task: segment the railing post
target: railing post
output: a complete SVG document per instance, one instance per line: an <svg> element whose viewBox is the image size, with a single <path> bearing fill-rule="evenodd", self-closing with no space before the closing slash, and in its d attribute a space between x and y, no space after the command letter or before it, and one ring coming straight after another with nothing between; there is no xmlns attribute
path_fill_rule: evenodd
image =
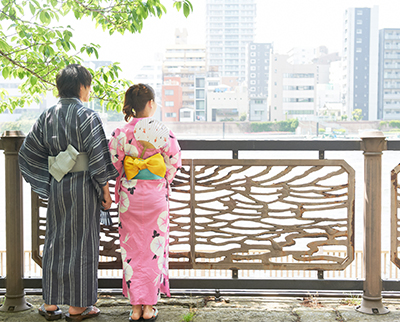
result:
<svg viewBox="0 0 400 322"><path fill-rule="evenodd" d="M23 281L24 268L23 263L24 250L23 249L23 206L22 177L19 169L18 160L18 152L25 136L21 131L7 131L2 134L2 139L5 157L5 189L6 211L6 260L7 264L6 287L5 301L0 308L1 312L14 312L26 310L31 308L30 304L26 302Z"/></svg>
<svg viewBox="0 0 400 322"><path fill-rule="evenodd" d="M364 151L364 256L365 278L363 289L363 299L361 305L357 306L356 310L363 313L372 314L385 314L390 312L382 303L381 256L381 194L382 166L381 161L382 151L386 149L386 142L385 137L381 131L369 131L361 135L362 143L362 148Z"/></svg>

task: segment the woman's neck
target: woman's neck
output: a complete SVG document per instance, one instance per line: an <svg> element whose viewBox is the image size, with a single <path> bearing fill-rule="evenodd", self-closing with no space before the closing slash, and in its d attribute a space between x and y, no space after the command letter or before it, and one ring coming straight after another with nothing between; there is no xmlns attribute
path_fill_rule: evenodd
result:
<svg viewBox="0 0 400 322"><path fill-rule="evenodd" d="M137 118L145 118L150 117L150 115L146 113L142 114L138 114L134 117Z"/></svg>

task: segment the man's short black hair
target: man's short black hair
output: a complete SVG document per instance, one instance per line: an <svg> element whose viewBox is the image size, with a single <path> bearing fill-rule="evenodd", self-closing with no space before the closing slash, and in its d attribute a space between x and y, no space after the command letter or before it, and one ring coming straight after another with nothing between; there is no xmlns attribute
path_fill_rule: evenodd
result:
<svg viewBox="0 0 400 322"><path fill-rule="evenodd" d="M81 85L85 87L89 87L91 85L92 77L90 73L83 65L76 64L69 65L59 72L56 78L56 83L58 91L58 96L61 98L77 97L78 98L80 97L80 93Z"/></svg>

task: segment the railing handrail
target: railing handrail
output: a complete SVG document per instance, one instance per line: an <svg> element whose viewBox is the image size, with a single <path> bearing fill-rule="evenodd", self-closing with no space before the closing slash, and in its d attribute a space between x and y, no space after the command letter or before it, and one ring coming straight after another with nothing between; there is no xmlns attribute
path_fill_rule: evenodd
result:
<svg viewBox="0 0 400 322"><path fill-rule="evenodd" d="M257 140L233 140L203 139L199 140L189 139L178 140L182 150L215 150L236 151L255 150L253 151L270 150L280 151L284 150L289 151L363 151L361 144L361 139L342 139L344 140L334 139L308 140L301 139L295 140L288 140L284 139L280 140L261 139ZM400 140L389 140L387 142L387 146L386 150L391 150L395 151L400 150Z"/></svg>

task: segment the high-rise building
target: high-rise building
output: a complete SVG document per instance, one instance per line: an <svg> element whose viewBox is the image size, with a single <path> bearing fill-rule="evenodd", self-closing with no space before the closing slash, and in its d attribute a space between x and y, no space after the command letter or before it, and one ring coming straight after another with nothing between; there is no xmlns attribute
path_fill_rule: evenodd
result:
<svg viewBox="0 0 400 322"><path fill-rule="evenodd" d="M343 86L342 90L345 108L349 119L355 109L361 109L363 120L376 120L378 116L377 102L378 80L378 52L379 48L378 44L379 40L378 21L378 6L370 8L350 8L345 11L344 17L343 40Z"/></svg>
<svg viewBox="0 0 400 322"><path fill-rule="evenodd" d="M378 119L389 120L400 119L400 28L392 28L390 29L382 29L379 33L379 70L378 93Z"/></svg>
<svg viewBox="0 0 400 322"><path fill-rule="evenodd" d="M207 64L208 72L218 72L220 76L231 76L238 77L239 81L244 81L246 73L246 45L254 41L255 34L256 0L207 0L206 5L206 38Z"/></svg>
<svg viewBox="0 0 400 322"><path fill-rule="evenodd" d="M249 95L249 121L269 121L268 106L267 102L268 96L268 87L269 75L270 57L273 46L269 43L251 43L248 45L247 56L247 69L246 78Z"/></svg>

